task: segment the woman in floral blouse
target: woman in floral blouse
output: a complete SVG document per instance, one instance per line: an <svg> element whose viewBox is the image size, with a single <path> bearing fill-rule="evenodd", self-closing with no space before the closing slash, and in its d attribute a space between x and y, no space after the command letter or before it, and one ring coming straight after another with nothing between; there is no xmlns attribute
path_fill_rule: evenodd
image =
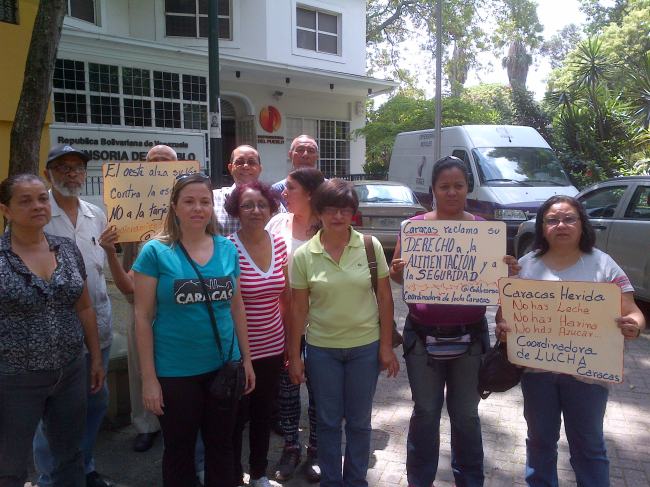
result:
<svg viewBox="0 0 650 487"><path fill-rule="evenodd" d="M0 210L10 226L0 238L0 406L0 485L8 487L23 487L27 474L27 462L35 430L41 418L56 466L52 474L55 487L84 487L85 481L81 444L85 424L86 374L82 348L84 338L91 357L91 392L99 391L104 379L96 320L85 282L86 274L81 254L72 240L47 234L43 230L51 216L48 192L43 181L36 175L22 174L8 178L0 183Z"/></svg>

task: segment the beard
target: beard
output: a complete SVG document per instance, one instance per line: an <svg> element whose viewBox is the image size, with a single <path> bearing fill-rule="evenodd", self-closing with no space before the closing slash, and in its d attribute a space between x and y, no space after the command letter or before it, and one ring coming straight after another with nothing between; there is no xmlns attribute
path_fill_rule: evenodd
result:
<svg viewBox="0 0 650 487"><path fill-rule="evenodd" d="M53 176L50 171L50 182L53 188L60 193L63 197L79 197L81 192L81 185L68 187L63 183L59 181Z"/></svg>

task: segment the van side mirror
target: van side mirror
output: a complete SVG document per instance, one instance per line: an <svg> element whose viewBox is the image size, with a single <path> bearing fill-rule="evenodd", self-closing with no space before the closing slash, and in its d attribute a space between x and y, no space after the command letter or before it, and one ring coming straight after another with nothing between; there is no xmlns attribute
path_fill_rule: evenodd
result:
<svg viewBox="0 0 650 487"><path fill-rule="evenodd" d="M468 193L469 193L473 192L474 188L474 177L472 173L470 172L469 171L468 178Z"/></svg>

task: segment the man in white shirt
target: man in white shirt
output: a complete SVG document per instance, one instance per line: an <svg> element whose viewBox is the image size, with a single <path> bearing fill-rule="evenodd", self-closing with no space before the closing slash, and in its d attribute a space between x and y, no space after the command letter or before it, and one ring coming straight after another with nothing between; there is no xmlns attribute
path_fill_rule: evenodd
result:
<svg viewBox="0 0 650 487"><path fill-rule="evenodd" d="M262 171L262 167L259 155L256 149L248 145L241 145L233 150L228 167L228 169L233 178L234 182L232 186L220 188L213 191L214 199L214 209L220 229L221 234L225 236L229 235L238 231L240 226L239 219L228 215L224 208L224 203L236 186L252 182L257 181Z"/></svg>
<svg viewBox="0 0 650 487"><path fill-rule="evenodd" d="M319 150L317 142L311 136L303 134L298 136L292 141L288 155L292 165L292 171L301 167L307 167L316 168L319 157ZM286 178L273 184L272 188L281 200L286 208L286 202L282 196L282 193L286 186Z"/></svg>
<svg viewBox="0 0 650 487"><path fill-rule="evenodd" d="M85 185L86 167L89 157L84 153L68 145L55 145L49 152L44 175L51 185L50 198L52 218L44 229L47 233L72 239L78 246L82 255L87 275L86 282L96 315L104 370L108 370L108 364L112 335L112 325L111 306L107 291L104 270L105 254L99 243L99 238L107 223L106 216L100 208L84 201L79 198L81 188ZM96 472L93 455L95 440L108 406L108 388L106 382L96 394L88 393L88 403L86 429L82 443L87 487L109 487L114 485ZM39 476L38 482L39 487L46 487L52 485L50 474L54 468L52 456L40 423L34 438L34 463ZM89 362L89 353L85 358ZM87 363L88 370L91 364Z"/></svg>

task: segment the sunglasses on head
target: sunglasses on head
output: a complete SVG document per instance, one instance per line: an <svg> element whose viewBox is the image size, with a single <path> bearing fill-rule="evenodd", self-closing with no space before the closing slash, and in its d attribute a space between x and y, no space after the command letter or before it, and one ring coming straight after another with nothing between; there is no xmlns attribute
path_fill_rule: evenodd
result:
<svg viewBox="0 0 650 487"><path fill-rule="evenodd" d="M210 180L209 176L203 173L197 172L193 172L195 173L186 173L177 175L175 179L178 183L178 181L182 181L191 177L195 177L199 180Z"/></svg>

